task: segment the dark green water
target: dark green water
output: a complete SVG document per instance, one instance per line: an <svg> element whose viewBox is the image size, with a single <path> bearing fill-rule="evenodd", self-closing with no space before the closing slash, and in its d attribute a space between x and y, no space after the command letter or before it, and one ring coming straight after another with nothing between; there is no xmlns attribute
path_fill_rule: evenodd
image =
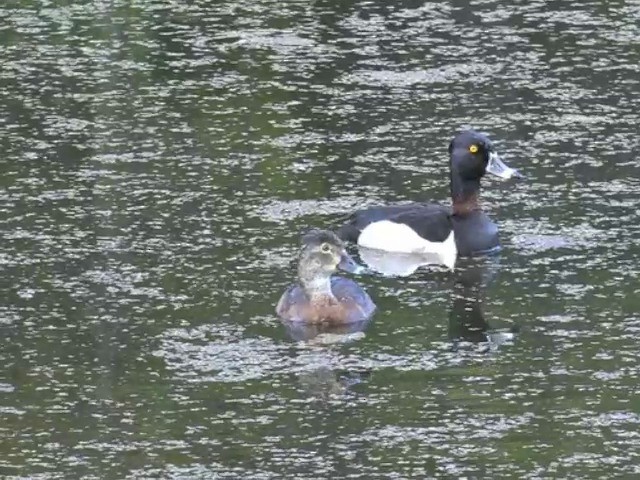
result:
<svg viewBox="0 0 640 480"><path fill-rule="evenodd" d="M323 478L631 478L640 474L639 334L640 142L640 3L636 1L551 1L345 2L329 1L6 1L0 7L0 284L0 477L45 479L194 478L230 479ZM528 176L520 185L485 181L482 201L500 225L504 247L500 257L458 266L456 274L425 267L407 278L358 277L380 307L372 323L362 332L324 334L309 341L292 341L310 332L288 332L273 314L275 302L296 273L292 264L301 231L313 226L333 226L347 211L379 201L448 198L446 148L451 135L468 125L489 133L508 162Z"/></svg>

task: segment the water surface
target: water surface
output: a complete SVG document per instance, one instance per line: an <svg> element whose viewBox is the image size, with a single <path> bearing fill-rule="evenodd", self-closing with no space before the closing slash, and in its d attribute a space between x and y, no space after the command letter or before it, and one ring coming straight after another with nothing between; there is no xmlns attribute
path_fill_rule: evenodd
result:
<svg viewBox="0 0 640 480"><path fill-rule="evenodd" d="M553 1L341 2L170 2L165 0L52 2L13 0L0 5L0 221L2 234L0 328L0 474L7 478L426 478L431 477L606 478L639 474L638 332L639 181L640 4L636 1ZM446 144L457 130L471 126L489 134L507 161L527 175L526 183L484 182L483 204L500 225L504 248L498 257L462 263L453 274L440 267L421 268L408 277L363 276L358 279L379 305L378 315L362 332L291 332L274 317L274 304L295 273L293 261L302 230L336 225L349 210L381 202L448 198Z"/></svg>

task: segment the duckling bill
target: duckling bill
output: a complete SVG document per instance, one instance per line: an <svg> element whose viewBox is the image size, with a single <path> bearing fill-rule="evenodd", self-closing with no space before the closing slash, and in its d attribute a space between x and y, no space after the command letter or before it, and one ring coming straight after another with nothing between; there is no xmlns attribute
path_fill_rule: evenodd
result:
<svg viewBox="0 0 640 480"><path fill-rule="evenodd" d="M284 320L295 322L345 324L363 321L371 317L377 308L367 293L355 282L349 279L332 275L339 269L349 272L355 272L360 268L346 251L343 243L333 232L322 230L314 230L303 236L298 265L298 283L288 287L277 304L276 313Z"/></svg>

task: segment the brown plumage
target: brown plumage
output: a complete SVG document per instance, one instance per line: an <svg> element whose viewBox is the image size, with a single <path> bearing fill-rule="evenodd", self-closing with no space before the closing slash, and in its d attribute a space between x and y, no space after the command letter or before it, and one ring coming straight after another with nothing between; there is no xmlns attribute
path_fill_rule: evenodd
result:
<svg viewBox="0 0 640 480"><path fill-rule="evenodd" d="M298 283L288 287L277 304L276 312L282 319L295 322L340 324L358 322L370 317L376 309L369 295L356 283L343 277L331 277L337 268L353 271L359 268L347 253L341 240L331 231L312 231L303 237L303 246L300 253L298 268Z"/></svg>

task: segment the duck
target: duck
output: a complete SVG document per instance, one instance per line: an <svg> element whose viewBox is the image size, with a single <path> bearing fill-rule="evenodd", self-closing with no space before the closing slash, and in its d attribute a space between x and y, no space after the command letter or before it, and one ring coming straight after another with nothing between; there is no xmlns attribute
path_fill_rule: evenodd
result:
<svg viewBox="0 0 640 480"><path fill-rule="evenodd" d="M309 324L327 324L340 325L363 322L371 317L376 309L374 302L364 289L351 279L333 275L338 269L357 274L362 269L347 252L344 244L333 231L325 230L313 230L302 236L302 245L298 259L298 274L297 283L290 285L282 295L276 307L276 313L282 319L289 322L303 322Z"/></svg>
<svg viewBox="0 0 640 480"><path fill-rule="evenodd" d="M448 268L453 269L457 256L469 256L497 251L500 247L497 226L482 209L479 202L480 182L487 172L502 179L523 178L519 171L506 165L487 136L474 130L465 130L454 136L448 147L452 206L417 202L395 205L376 206L357 211L351 215L337 231L339 238L346 242L354 242L360 246L390 252L416 254L436 254Z"/></svg>

